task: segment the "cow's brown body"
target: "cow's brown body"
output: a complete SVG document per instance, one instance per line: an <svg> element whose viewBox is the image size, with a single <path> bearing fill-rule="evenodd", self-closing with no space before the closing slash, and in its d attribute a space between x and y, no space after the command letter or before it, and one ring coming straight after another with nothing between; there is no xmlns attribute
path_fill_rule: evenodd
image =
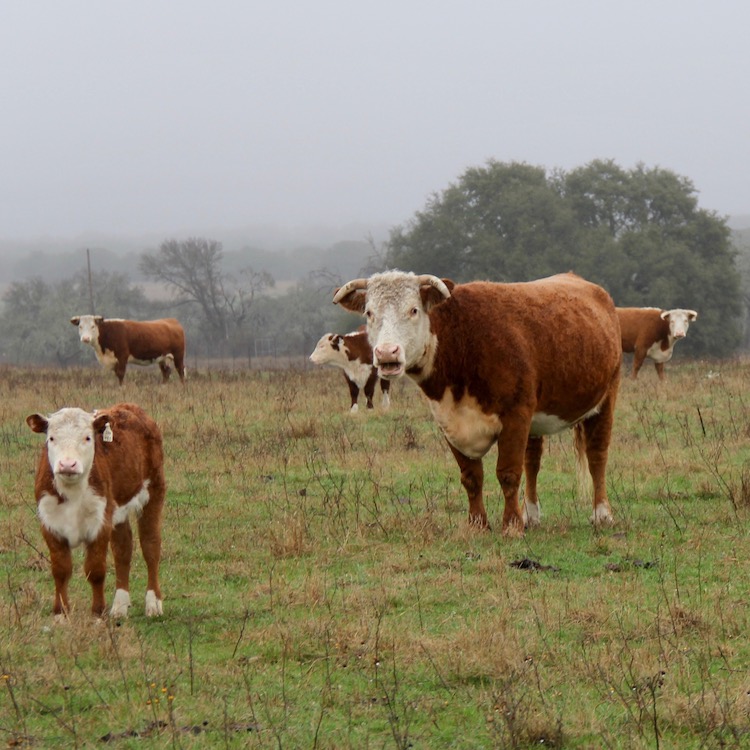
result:
<svg viewBox="0 0 750 750"><path fill-rule="evenodd" d="M35 493L43 535L49 549L55 587L54 614L63 615L69 611L68 584L72 574L72 549L82 544L85 548L85 574L92 588L92 613L102 615L105 609L104 587L107 551L111 542L115 564L116 590L112 611L114 616L125 616L130 605L129 582L133 543L129 514L134 511L138 517L139 539L148 572L146 615L162 613L161 593L158 577L161 549L162 510L165 496L162 439L158 425L136 404L119 404L93 414L78 409L63 409L48 417L37 414L28 416L27 421L33 431L47 434L47 446L41 451L36 472Z"/></svg>
<svg viewBox="0 0 750 750"><path fill-rule="evenodd" d="M544 436L575 426L579 456L588 460L594 491L594 523L612 521L606 493L605 472L622 358L619 324L611 298L603 289L569 273L534 282L510 284L479 282L458 285L432 276L419 277L394 271L350 282L337 291L334 301L367 315L369 338L381 376L396 377L406 373L421 387L461 469L461 479L468 496L470 522L487 527L487 516L482 498L483 480L482 458L495 442L498 447L497 476L505 497L503 531L520 533L526 520L532 524L540 519L536 487ZM526 505L522 511L519 502L519 486L524 467L526 471Z"/></svg>
<svg viewBox="0 0 750 750"><path fill-rule="evenodd" d="M181 380L185 379L184 359L185 355L185 336L183 328L177 320L172 318L150 321L138 321L119 319L107 319L100 316L74 316L70 322L79 327L82 342L91 344L101 365L112 369L122 385L128 362L143 365L158 363L162 373L163 383L168 380L170 373L170 360L172 360ZM86 335L83 328L84 324L88 325Z"/></svg>
<svg viewBox="0 0 750 750"><path fill-rule="evenodd" d="M665 380L664 364L671 359L676 341L685 337L689 323L697 318L697 313L692 310L675 309L666 311L659 308L617 307L617 313L620 321L622 349L624 353L633 353L632 377L635 379L644 362L647 357L653 360L659 379Z"/></svg>

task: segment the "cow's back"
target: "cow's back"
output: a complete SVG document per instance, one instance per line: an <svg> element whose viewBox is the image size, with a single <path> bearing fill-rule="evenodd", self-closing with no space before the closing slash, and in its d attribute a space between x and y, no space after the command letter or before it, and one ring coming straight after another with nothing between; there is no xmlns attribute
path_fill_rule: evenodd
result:
<svg viewBox="0 0 750 750"><path fill-rule="evenodd" d="M92 485L109 484L111 494L117 505L125 505L143 488L144 481L148 481L150 491L162 491L164 486L162 435L156 423L138 405L123 403L97 413L97 416L106 416L111 432L111 440L107 440L108 430L96 435L96 452L91 477Z"/></svg>
<svg viewBox="0 0 750 750"><path fill-rule="evenodd" d="M570 273L534 282L506 284L474 282L454 286L449 298L431 310L431 326L438 339L434 379L460 392L462 388L470 391L488 410L501 413L512 409L517 402L526 401L536 409L578 420L582 406L597 404L608 392L619 370L622 356L619 323L612 298L602 288Z"/></svg>
<svg viewBox="0 0 750 750"><path fill-rule="evenodd" d="M669 324L661 318L661 309L657 308L617 307L617 313L621 328L621 340L623 352L632 353L638 347L648 349L652 344L665 338L669 335Z"/></svg>

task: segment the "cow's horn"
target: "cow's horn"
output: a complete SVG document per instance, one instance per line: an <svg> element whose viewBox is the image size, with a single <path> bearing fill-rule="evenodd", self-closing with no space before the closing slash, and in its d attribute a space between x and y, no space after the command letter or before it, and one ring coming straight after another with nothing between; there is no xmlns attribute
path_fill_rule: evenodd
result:
<svg viewBox="0 0 750 750"><path fill-rule="evenodd" d="M439 278L433 275L427 274L418 276L419 285L430 285L436 288L440 292L442 296L446 298L450 297L450 291L443 281Z"/></svg>
<svg viewBox="0 0 750 750"><path fill-rule="evenodd" d="M361 278L359 279L351 280L337 290L333 298L333 303L336 304L338 303L351 292L360 289L367 289L368 279Z"/></svg>

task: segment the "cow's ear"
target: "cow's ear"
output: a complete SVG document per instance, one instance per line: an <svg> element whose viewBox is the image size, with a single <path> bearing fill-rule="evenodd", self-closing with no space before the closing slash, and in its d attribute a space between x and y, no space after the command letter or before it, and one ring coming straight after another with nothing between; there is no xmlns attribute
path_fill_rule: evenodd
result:
<svg viewBox="0 0 750 750"><path fill-rule="evenodd" d="M80 316L75 316L70 319L70 323L76 326L79 325L80 321Z"/></svg>
<svg viewBox="0 0 750 750"><path fill-rule="evenodd" d="M698 315L699 314L695 311L691 310L687 310L688 318L691 322L697 319Z"/></svg>
<svg viewBox="0 0 750 750"><path fill-rule="evenodd" d="M366 289L354 289L340 299L336 300L335 304L340 304L343 308L351 312L362 314L364 314L366 297ZM337 289L334 297L338 293L339 289Z"/></svg>
<svg viewBox="0 0 750 750"><path fill-rule="evenodd" d="M660 318L665 321L668 320L671 314L671 310L663 310L660 314Z"/></svg>
<svg viewBox="0 0 750 750"><path fill-rule="evenodd" d="M437 289L433 286L424 285L420 287L420 294L425 311L429 311L434 306L445 301L446 297ZM451 288L452 287L448 287L450 292Z"/></svg>
<svg viewBox="0 0 750 750"><path fill-rule="evenodd" d="M93 316L93 320L97 323L101 322L105 319L104 318L103 316L96 315L98 316Z"/></svg>
<svg viewBox="0 0 750 750"><path fill-rule="evenodd" d="M451 293L452 293L454 288L456 285L456 283L450 279L446 278L441 279L443 282Z"/></svg>
<svg viewBox="0 0 750 750"><path fill-rule="evenodd" d="M30 415L25 419L32 431L43 434L47 433L48 421L42 414L35 413Z"/></svg>
<svg viewBox="0 0 750 750"><path fill-rule="evenodd" d="M110 420L110 416L105 412L97 412L93 420L92 426L95 434L103 432L107 424Z"/></svg>

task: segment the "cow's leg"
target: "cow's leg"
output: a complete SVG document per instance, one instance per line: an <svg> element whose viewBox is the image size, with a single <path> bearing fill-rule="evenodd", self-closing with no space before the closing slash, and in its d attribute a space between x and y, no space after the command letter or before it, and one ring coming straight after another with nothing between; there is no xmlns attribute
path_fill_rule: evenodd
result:
<svg viewBox="0 0 750 750"><path fill-rule="evenodd" d="M149 490L150 498L138 519L139 541L147 569L148 580L145 603L145 615L149 617L163 614L162 594L159 583L159 571L161 552L161 538L162 516L165 488L163 484L159 485L152 484Z"/></svg>
<svg viewBox="0 0 750 750"><path fill-rule="evenodd" d="M163 359L158 362L162 375L163 383L166 383L170 377L171 369L166 359Z"/></svg>
<svg viewBox="0 0 750 750"><path fill-rule="evenodd" d="M105 609L105 603L104 586L106 574L106 559L109 542L109 535L101 532L98 537L87 546L84 564L84 572L92 590L92 602L91 613L97 616L103 616Z"/></svg>
<svg viewBox="0 0 750 750"><path fill-rule="evenodd" d="M373 368L364 387L364 392L366 399L366 404L368 409L374 409L373 398L376 384L378 380L377 370Z"/></svg>
<svg viewBox="0 0 750 750"><path fill-rule="evenodd" d="M661 381L665 381L665 368L664 363L655 362L655 368L658 376Z"/></svg>
<svg viewBox="0 0 750 750"><path fill-rule="evenodd" d="M345 374L345 377L349 388L351 400L351 405L350 412L355 414L358 410L358 404L357 404L359 392L359 386L353 381Z"/></svg>
<svg viewBox="0 0 750 750"><path fill-rule="evenodd" d="M110 616L117 618L127 617L131 601L129 591L129 578L131 566L133 549L133 537L130 523L127 519L121 523L115 525L112 531L111 544L114 560L116 581L114 598L110 612Z"/></svg>
<svg viewBox="0 0 750 750"><path fill-rule="evenodd" d="M543 437L529 437L526 447L524 468L525 472L526 494L523 510L523 519L526 526L539 525L541 518L541 513L537 490L537 478L540 468L543 451Z"/></svg>
<svg viewBox="0 0 750 750"><path fill-rule="evenodd" d="M483 487L483 465L481 459L470 459L448 443L461 471L461 482L467 494L469 503L469 524L489 529L489 525L482 495Z"/></svg>
<svg viewBox="0 0 750 750"><path fill-rule="evenodd" d="M583 446L579 442L580 431L576 428L576 447L579 457L584 449L593 485L593 504L592 523L597 524L605 524L614 522L607 495L606 484L606 470L611 433L614 419L614 410L617 393L618 383L614 382L607 397L602 404L599 413L585 420L580 426L583 433Z"/></svg>
<svg viewBox="0 0 750 750"><path fill-rule="evenodd" d="M42 531L50 552L51 570L55 586L55 592L53 608L53 612L56 617L64 617L69 611L68 585L72 574L72 554L69 544L47 531L43 527Z"/></svg>
<svg viewBox="0 0 750 750"><path fill-rule="evenodd" d="M389 393L390 389L390 380L380 379L380 384L382 395L381 405L384 410L390 409L390 397Z"/></svg>
<svg viewBox="0 0 750 750"><path fill-rule="evenodd" d="M175 368L179 376L182 383L184 384L185 380L185 374L184 359L182 353L178 353L173 355L174 362Z"/></svg>
<svg viewBox="0 0 750 750"><path fill-rule="evenodd" d="M645 350L639 349L637 346L633 355L632 378L636 379L640 369L645 359L646 355Z"/></svg>
<svg viewBox="0 0 750 750"><path fill-rule="evenodd" d="M530 421L519 417L506 416L503 420L503 427L497 441L498 455L496 470L496 474L504 496L503 533L510 535L522 535L524 527L524 521L519 501L519 488L525 460L526 447L528 440Z"/></svg>
<svg viewBox="0 0 750 750"><path fill-rule="evenodd" d="M127 365L127 356L123 359L118 359L114 367L114 371L119 381L120 385L124 384L123 383Z"/></svg>

